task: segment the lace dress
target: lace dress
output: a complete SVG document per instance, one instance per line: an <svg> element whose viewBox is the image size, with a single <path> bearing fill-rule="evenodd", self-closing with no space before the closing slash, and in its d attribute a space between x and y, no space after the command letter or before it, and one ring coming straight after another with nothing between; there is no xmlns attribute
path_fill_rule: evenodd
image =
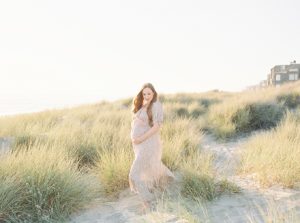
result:
<svg viewBox="0 0 300 223"><path fill-rule="evenodd" d="M131 167L129 175L129 182L131 191L139 194L142 200L147 201L154 199L154 195L151 190L158 186L163 179L167 179L167 181L171 181L175 178L172 172L163 164L161 160L162 152L162 146L160 138L159 131L158 131L140 144L132 144L135 156L135 158ZM135 115L132 121L131 126L131 139L142 135L146 132L151 128L148 123L148 116L146 110L148 108L142 107ZM163 110L162 105L159 101L153 102L152 109L153 123L158 123L161 127L163 120Z"/></svg>

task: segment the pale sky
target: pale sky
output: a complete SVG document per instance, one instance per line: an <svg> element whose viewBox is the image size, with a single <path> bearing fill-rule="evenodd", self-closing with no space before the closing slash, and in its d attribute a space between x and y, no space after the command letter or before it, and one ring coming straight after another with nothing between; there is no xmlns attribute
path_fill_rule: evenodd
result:
<svg viewBox="0 0 300 223"><path fill-rule="evenodd" d="M145 82L151 82L159 93L192 92L200 92L216 89L231 91L239 91L250 85L257 84L266 77L272 66L279 64L289 64L293 59L300 63L300 0L231 0L223 1L181 0L153 0L149 1L137 0L76 1L72 0L38 0L34 1L16 0L0 1L0 114L8 114L76 104L95 102L102 100L112 100L134 96Z"/></svg>

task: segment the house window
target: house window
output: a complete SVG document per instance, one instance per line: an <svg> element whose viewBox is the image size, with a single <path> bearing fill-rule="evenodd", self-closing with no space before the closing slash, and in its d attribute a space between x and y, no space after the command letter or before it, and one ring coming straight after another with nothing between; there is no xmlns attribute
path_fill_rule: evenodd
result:
<svg viewBox="0 0 300 223"><path fill-rule="evenodd" d="M290 81L297 80L298 80L298 74L289 74L289 79Z"/></svg>
<svg viewBox="0 0 300 223"><path fill-rule="evenodd" d="M281 77L280 75L276 75L276 81L280 81Z"/></svg>
<svg viewBox="0 0 300 223"><path fill-rule="evenodd" d="M290 81L295 80L295 75L293 74L289 74L289 79Z"/></svg>

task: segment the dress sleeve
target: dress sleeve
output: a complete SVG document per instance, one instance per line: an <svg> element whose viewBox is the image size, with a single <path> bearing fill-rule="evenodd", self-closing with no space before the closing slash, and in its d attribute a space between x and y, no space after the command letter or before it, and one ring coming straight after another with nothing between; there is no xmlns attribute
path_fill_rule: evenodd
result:
<svg viewBox="0 0 300 223"><path fill-rule="evenodd" d="M163 108L161 102L156 101L158 102L153 103L152 111L153 117L153 124L158 122L159 126L163 123Z"/></svg>

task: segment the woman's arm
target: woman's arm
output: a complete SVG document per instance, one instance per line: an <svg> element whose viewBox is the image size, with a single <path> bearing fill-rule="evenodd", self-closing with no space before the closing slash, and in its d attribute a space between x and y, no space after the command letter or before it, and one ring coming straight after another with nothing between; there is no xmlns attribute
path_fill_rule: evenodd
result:
<svg viewBox="0 0 300 223"><path fill-rule="evenodd" d="M161 125L163 121L163 112L162 105L161 103L156 101L157 102L154 102L152 107L153 121L153 126L144 134L140 136L135 139L132 140L134 144L138 144L146 140L158 131L159 131Z"/></svg>
<svg viewBox="0 0 300 223"><path fill-rule="evenodd" d="M132 142L135 144L139 144L141 143L150 137L158 131L159 131L160 127L158 123L154 123L154 125L144 134L138 137L133 139Z"/></svg>

